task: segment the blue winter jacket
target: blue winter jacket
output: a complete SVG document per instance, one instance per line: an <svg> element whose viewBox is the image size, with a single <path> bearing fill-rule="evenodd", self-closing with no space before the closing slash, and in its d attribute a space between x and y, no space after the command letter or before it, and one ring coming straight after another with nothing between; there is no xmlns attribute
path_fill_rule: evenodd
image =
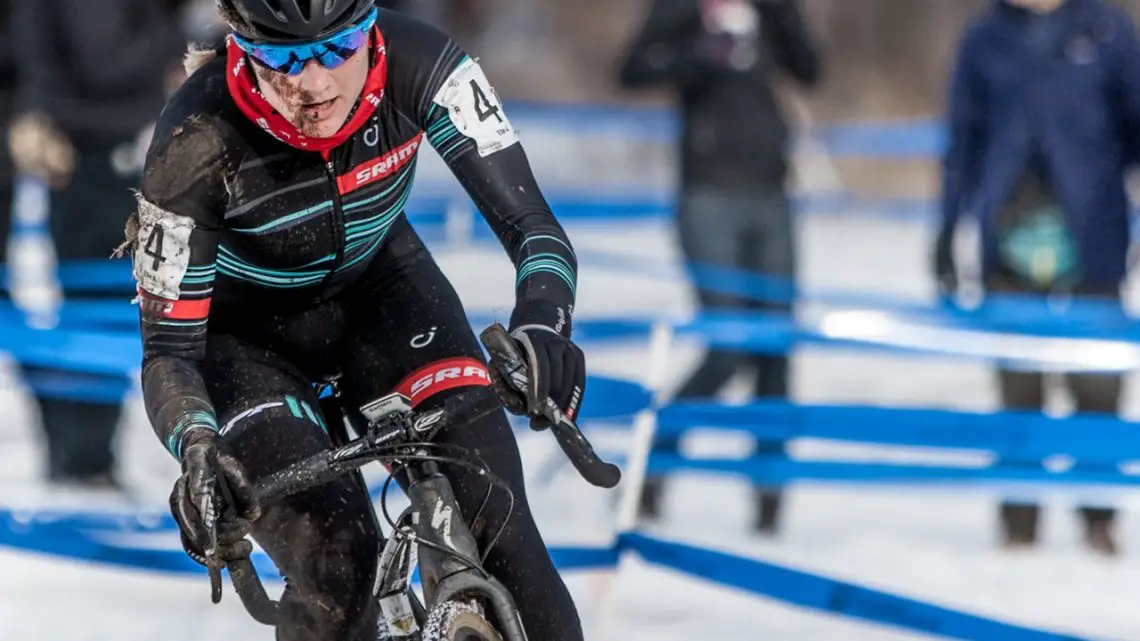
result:
<svg viewBox="0 0 1140 641"><path fill-rule="evenodd" d="M1123 180L1126 168L1140 157L1140 50L1133 24L1125 12L1101 0L1069 0L1052 14L1038 15L999 0L965 31L952 75L948 108L949 146L944 157L942 234L949 233L965 210L978 215L983 232L982 261L984 275L992 274L998 260L997 218L1016 190L1036 149L1043 161L1080 255L1084 286L1119 284L1125 274L1129 235L1129 205Z"/></svg>

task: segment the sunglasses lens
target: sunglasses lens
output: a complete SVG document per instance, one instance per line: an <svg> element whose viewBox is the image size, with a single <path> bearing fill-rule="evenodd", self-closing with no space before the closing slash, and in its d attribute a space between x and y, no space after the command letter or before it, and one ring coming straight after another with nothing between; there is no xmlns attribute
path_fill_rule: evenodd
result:
<svg viewBox="0 0 1140 641"><path fill-rule="evenodd" d="M258 62L269 69L291 75L299 73L303 68L306 61L297 56L295 50L276 48L272 49L264 48L255 48L246 52Z"/></svg>

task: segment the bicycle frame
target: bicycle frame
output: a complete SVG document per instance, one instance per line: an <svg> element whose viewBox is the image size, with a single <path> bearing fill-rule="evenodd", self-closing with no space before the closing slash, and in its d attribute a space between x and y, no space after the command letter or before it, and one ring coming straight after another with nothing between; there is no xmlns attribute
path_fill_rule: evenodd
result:
<svg viewBox="0 0 1140 641"><path fill-rule="evenodd" d="M489 604L499 629L506 641L528 641L514 599L501 583L482 568L477 540L463 519L450 483L434 460L420 458L418 454L441 431L503 409L496 392L484 389L482 396L447 398L442 408L419 414L412 411L406 398L395 395L375 405L388 409L378 417L342 406L334 377L324 381L331 394L320 394L320 404L335 446L256 481L256 495L267 504L351 472L366 489L360 468L369 462L392 459L392 447L401 448L403 484L411 505L397 520L391 536L385 539L374 509L372 515L383 544L373 594L378 601L391 637L402 640L417 641L432 608L455 600ZM572 419L564 416L549 398L542 413L567 457L585 480L598 487L613 488L621 479L619 468L600 459ZM268 625L278 624L278 604L269 599L248 556L225 564L243 605L255 620ZM482 342L497 363L502 382L518 393L525 393L528 374L524 356L503 327L496 322L481 333ZM411 587L411 573L418 565L428 608L422 607ZM212 585L215 604L221 599L220 583ZM348 439L350 426L357 438Z"/></svg>
<svg viewBox="0 0 1140 641"><path fill-rule="evenodd" d="M397 529L385 538L373 508L372 515L383 542L378 565L373 597L379 602L388 634L394 638L418 638L417 631L422 629L431 606L454 600L483 599L492 606L505 641L528 641L513 598L503 585L483 570L477 542L461 515L450 483L434 462L411 462L405 469L405 492L411 504L396 521ZM347 427L351 425L358 435L360 421L341 404L335 381L331 379L332 394L320 399L334 447L342 447L349 442ZM411 571L418 565L427 608L423 607L411 586ZM442 545L469 562L462 562L454 556L430 547L416 544L420 539ZM358 469L355 474L360 484L367 488ZM342 421L330 421L330 417L341 417Z"/></svg>

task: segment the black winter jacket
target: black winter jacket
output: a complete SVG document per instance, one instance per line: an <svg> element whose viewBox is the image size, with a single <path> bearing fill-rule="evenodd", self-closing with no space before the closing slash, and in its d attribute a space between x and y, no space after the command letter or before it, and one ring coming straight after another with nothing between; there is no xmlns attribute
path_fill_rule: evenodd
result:
<svg viewBox="0 0 1140 641"><path fill-rule="evenodd" d="M648 18L621 68L620 79L625 87L672 86L679 96L683 122L681 168L682 183L732 188L778 185L785 179L788 131L771 84L771 74L779 67L804 84L815 84L820 73L818 58L795 0L655 0ZM735 32L738 42L731 44Z"/></svg>
<svg viewBox="0 0 1140 641"><path fill-rule="evenodd" d="M131 138L157 117L165 100L164 82L168 72L178 61L187 44L179 29L178 2L164 0L34 0L14 3L11 8L13 27L11 44L18 69L16 108L19 112L35 111L45 113L70 137Z"/></svg>

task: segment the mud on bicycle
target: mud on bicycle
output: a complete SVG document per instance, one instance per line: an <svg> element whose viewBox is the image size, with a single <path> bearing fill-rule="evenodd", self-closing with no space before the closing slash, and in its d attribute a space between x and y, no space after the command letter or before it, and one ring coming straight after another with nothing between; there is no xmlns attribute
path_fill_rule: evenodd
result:
<svg viewBox="0 0 1140 641"><path fill-rule="evenodd" d="M343 408L334 378L325 381L321 402L326 417L344 419L328 421L333 447L255 482L256 498L265 506L347 474L364 483L360 470L367 463L382 462L390 472L380 495L380 512L388 526L389 537L383 541L372 596L378 601L381 618L378 639L397 641L527 641L527 637L512 594L482 566L488 552L499 538L506 519L481 550L469 524L463 521L450 484L439 465L459 465L476 471L490 481L487 493L511 490L471 453L432 442L435 436L446 429L461 427L503 407L503 401L492 388L480 387L448 399L440 409L414 413L408 398L397 393L381 398L359 416ZM600 460L578 427L550 401L543 415L565 454L586 481L603 488L614 488L621 478L618 467ZM246 610L260 623L277 625L279 605L268 596L249 557L226 561L207 555L214 603L222 599L221 569L224 565ZM496 323L480 334L501 383L519 394L526 390L528 375L524 355L502 326ZM410 504L396 519L389 513L386 498L394 479L401 481ZM424 597L422 602L411 586L413 571L418 568ZM218 488L224 506L234 504L223 482ZM482 508L471 523L480 523ZM349 437L348 426L358 435Z"/></svg>

